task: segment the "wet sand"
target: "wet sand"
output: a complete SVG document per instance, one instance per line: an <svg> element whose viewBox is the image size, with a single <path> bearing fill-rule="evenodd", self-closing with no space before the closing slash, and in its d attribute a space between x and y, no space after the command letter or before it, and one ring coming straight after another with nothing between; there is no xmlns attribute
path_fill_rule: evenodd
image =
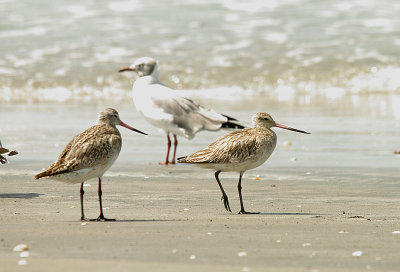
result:
<svg viewBox="0 0 400 272"><path fill-rule="evenodd" d="M168 167L153 165L135 166L119 163L103 179L103 203L106 217L117 218L117 222L88 222L85 226L80 222L79 197L79 185L70 185L48 180L33 180L30 174L0 175L0 209L1 213L0 258L4 271L67 271L92 269L99 271L199 271L396 271L400 268L399 250L400 234L391 233L400 229L400 219L397 174L394 170L379 171L370 168L312 169L306 173L299 167L265 167L246 173L243 182L243 193L246 210L262 212L258 215L238 215L239 203L236 187L237 176L232 173L221 173L221 180L229 197L233 214L224 210L219 189L210 171L182 165ZM92 179L85 188L85 211L88 218L98 217L97 181ZM19 253L13 251L14 246L20 243L28 244L30 254L25 265L18 265ZM363 251L360 257L351 256L355 251ZM130 171L136 176L118 175ZM260 175L260 180L254 180L255 175Z"/></svg>

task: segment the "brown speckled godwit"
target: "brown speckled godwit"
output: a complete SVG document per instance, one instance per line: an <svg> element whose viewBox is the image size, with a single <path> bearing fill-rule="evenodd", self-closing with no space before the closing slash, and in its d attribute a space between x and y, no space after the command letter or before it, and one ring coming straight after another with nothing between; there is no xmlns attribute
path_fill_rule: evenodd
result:
<svg viewBox="0 0 400 272"><path fill-rule="evenodd" d="M204 130L215 131L224 128L236 128L240 129L244 127L237 123L235 119L219 113L211 109L206 108L187 98L180 95L177 91L170 88L165 85L158 80L159 70L158 60L148 57L143 57L138 59L129 67L121 68L118 72L133 71L139 75L134 84L132 90L133 101L137 111L151 124L156 127L160 128L166 132L167 140L167 151L165 160L162 164L175 164L176 149L178 144L177 135L182 136L188 139L192 139L197 132ZM174 149L171 161L169 161L169 156L171 145L170 133L174 138Z"/></svg>
<svg viewBox="0 0 400 272"><path fill-rule="evenodd" d="M98 119L98 124L88 129L74 137L68 144L62 152L57 161L50 165L48 169L36 175L35 179L46 177L50 179L70 183L81 183L80 192L81 214L81 220L85 220L83 205L83 197L84 193L83 186L84 182L92 178L98 178L98 193L100 208L100 214L96 221L102 220L106 221L110 220L114 221L116 219L108 219L103 216L102 199L101 178L108 168L110 168L120 153L122 143L121 134L115 125L120 125L139 133L147 135L147 134L129 126L120 120L118 112L115 109L107 108L100 112Z"/></svg>
<svg viewBox="0 0 400 272"><path fill-rule="evenodd" d="M222 193L222 200L227 211L231 212L227 195L226 194L219 179L220 172L239 172L238 190L241 209L239 214L247 214L252 212L245 211L243 203L241 190L242 190L241 182L244 172L262 165L271 155L277 143L277 137L275 133L271 128L278 127L302 133L310 134L309 133L279 124L274 121L270 115L264 112L259 112L252 117L254 128L247 128L229 133L215 141L206 148L196 152L186 157L178 158L178 163L188 163L215 170L215 176Z"/></svg>

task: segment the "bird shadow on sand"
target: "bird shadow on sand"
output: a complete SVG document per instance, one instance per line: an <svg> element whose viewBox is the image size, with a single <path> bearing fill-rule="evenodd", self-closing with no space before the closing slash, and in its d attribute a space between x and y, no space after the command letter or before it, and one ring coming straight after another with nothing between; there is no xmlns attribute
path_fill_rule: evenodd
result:
<svg viewBox="0 0 400 272"><path fill-rule="evenodd" d="M7 193L5 194L0 194L0 198L15 198L30 199L38 197L44 194L32 193Z"/></svg>
<svg viewBox="0 0 400 272"><path fill-rule="evenodd" d="M169 219L170 220L164 219L124 219L118 220L118 218L115 222L132 222L132 223L137 222L168 222L181 221L183 220L179 220Z"/></svg>
<svg viewBox="0 0 400 272"><path fill-rule="evenodd" d="M93 220L89 220L81 221L79 222L97 223L131 223L150 222L173 222L182 221L184 220L169 219L171 220L163 219L117 219L113 221L98 221L94 219Z"/></svg>
<svg viewBox="0 0 400 272"><path fill-rule="evenodd" d="M253 214L246 214L243 216L248 215L253 215L258 216L262 215L269 216L273 215L280 216L312 216L317 218L320 217L326 216L328 214L312 213L292 212L269 212L271 213L265 212L259 212L261 213Z"/></svg>

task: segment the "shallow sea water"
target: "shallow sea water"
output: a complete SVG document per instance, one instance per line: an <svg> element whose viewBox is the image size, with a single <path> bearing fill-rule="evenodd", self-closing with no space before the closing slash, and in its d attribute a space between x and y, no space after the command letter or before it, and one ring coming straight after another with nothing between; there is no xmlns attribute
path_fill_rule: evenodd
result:
<svg viewBox="0 0 400 272"><path fill-rule="evenodd" d="M293 110L288 111L273 105L267 108L277 122L308 131L312 135L306 135L275 128L278 138L278 144L273 154L265 164L256 169L247 172L246 177L253 177L257 175L277 176L281 178L294 175L301 180L313 175L317 172L327 172L332 176L337 176L339 180L327 179L331 182L355 181L366 178L379 183L379 176L389 175L389 178L384 178L385 182L395 182L400 158L392 153L400 147L396 144L400 134L399 126L392 118L337 114L314 110L309 111ZM121 127L120 131L123 137L123 146L119 158L106 174L111 176L120 175L142 178L147 175L162 175L165 170L172 172L183 167L187 170L213 177L209 170L198 169L192 166L173 166L169 168L164 166L157 166L156 163L163 160L166 150L166 141L164 133L146 123L128 103L124 105L91 105L65 104L56 104L12 105L0 108L0 114L14 117L4 119L0 132L3 145L10 149L16 149L20 154L9 158L9 163L1 166L0 176L11 175L25 175L29 178L54 161L71 138L95 123L97 114L103 107L110 106L118 108L122 121L150 134L146 136L134 133ZM203 148L226 132L222 130L217 132L199 132L193 140L179 139L177 156L183 156ZM252 110L231 110L222 106L221 111L237 118L245 125L250 126L251 115L257 111L266 110L262 108L256 108ZM350 177L344 178L343 172L351 173ZM292 144L288 147L284 147L287 142ZM233 177L237 174L226 174Z"/></svg>
<svg viewBox="0 0 400 272"><path fill-rule="evenodd" d="M250 174L267 174L274 169L307 173L319 169L341 173L341 169L353 169L362 176L366 169L378 175L384 172L397 173L400 159L392 151L400 149L400 114L399 22L400 3L394 0L336 1L287 0L258 1L155 1L134 0L108 1L104 0L60 1L0 0L0 59L0 139L5 147L18 150L19 155L9 158L10 164L0 166L0 175L27 173L31 176L54 161L71 138L96 122L98 112L105 107L115 107L125 122L150 134L147 138L121 128L124 148L109 174L123 173L132 176L164 158L166 143L165 135L146 123L136 112L130 97L131 84L136 79L134 74L118 74L118 69L129 64L139 57L147 55L159 59L161 66L161 80L202 104L237 118L249 127L252 114L259 111L267 111L280 123L311 132L310 136L277 129L278 145L268 162ZM183 156L204 147L225 132L201 132L191 141L180 139L177 156ZM283 146L286 141L293 143L288 149Z"/></svg>

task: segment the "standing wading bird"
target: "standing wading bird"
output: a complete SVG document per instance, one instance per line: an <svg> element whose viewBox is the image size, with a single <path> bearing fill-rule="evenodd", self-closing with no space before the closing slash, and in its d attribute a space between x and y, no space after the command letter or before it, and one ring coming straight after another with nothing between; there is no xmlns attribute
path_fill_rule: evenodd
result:
<svg viewBox="0 0 400 272"><path fill-rule="evenodd" d="M83 200L84 191L83 188L84 182L92 178L98 178L98 193L100 209L100 214L96 221L115 221L115 219L108 219L103 216L102 199L101 178L108 168L110 168L120 153L122 143L121 134L115 125L121 125L133 131L146 135L148 135L126 124L120 120L118 112L115 109L107 108L100 112L98 119L98 124L88 129L74 137L68 144L62 152L57 161L50 165L48 169L43 172L36 175L35 179L46 177L50 179L67 183L81 183L80 192L81 214L81 221L86 220L84 215Z"/></svg>
<svg viewBox="0 0 400 272"><path fill-rule="evenodd" d="M310 133L282 125L275 122L270 115L264 112L259 112L252 117L254 128L247 128L229 133L215 141L206 148L196 152L186 157L178 158L178 163L188 163L215 170L215 176L222 193L222 200L227 211L231 212L229 204L228 197L225 192L219 179L220 172L239 172L238 190L241 209L239 214L250 214L251 212L245 211L243 203L241 190L242 190L241 182L244 172L262 165L271 155L277 143L277 137L275 133L271 128L277 127L302 133L310 134Z"/></svg>
<svg viewBox="0 0 400 272"><path fill-rule="evenodd" d="M234 128L241 129L245 127L235 122L237 120L228 116L218 113L211 109L204 108L190 99L181 96L177 91L170 88L161 83L158 78L159 72L159 67L158 63L155 59L148 57L143 57L136 60L131 66L120 69L119 72L132 71L136 72L139 76L133 84L132 94L134 103L136 108L148 122L154 126L162 129L166 132L167 138L167 152L165 160L162 164L174 164L175 160L177 145L177 135L192 139L196 133L202 130L216 131L222 128ZM170 133L174 138L174 148L172 160L169 162L169 155L171 146Z"/></svg>

